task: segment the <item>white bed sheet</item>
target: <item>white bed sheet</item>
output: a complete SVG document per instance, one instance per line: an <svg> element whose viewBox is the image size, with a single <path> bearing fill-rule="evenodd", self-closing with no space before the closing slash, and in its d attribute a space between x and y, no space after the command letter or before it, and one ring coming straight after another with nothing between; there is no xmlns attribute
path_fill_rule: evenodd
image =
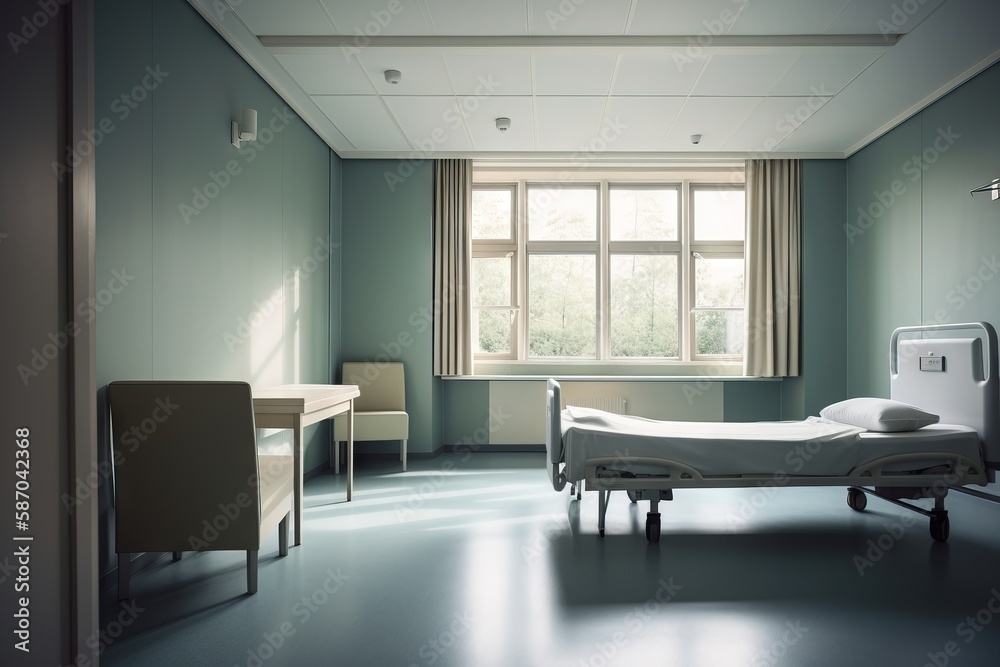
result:
<svg viewBox="0 0 1000 667"><path fill-rule="evenodd" d="M585 479L585 466L588 459L606 457L619 459L614 468L642 474L648 468L629 461L637 457L666 458L688 465L706 476L772 475L846 476L857 466L888 455L925 451L960 453L980 462L978 434L973 430L960 426L940 425L906 433L870 433L861 428L817 417L799 421L746 423L661 421L585 408L570 407L562 411L561 423L567 480L571 482Z"/></svg>

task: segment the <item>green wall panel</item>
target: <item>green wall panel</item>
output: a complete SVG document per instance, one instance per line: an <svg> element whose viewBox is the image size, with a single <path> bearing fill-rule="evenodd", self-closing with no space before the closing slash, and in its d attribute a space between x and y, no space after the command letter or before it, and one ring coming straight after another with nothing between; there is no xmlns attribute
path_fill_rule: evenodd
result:
<svg viewBox="0 0 1000 667"><path fill-rule="evenodd" d="M921 187L922 173L911 160L921 152L920 116L908 121L852 157L848 162L848 184L846 232L848 242L847 375L849 396L889 396L888 351L889 336L896 327L920 323L921 235Z"/></svg>
<svg viewBox="0 0 1000 667"><path fill-rule="evenodd" d="M737 381L733 382L723 382L723 420L727 422L773 421L782 419L782 412L781 395L783 382L773 381Z"/></svg>
<svg viewBox="0 0 1000 667"><path fill-rule="evenodd" d="M435 413L440 407L437 394L440 380L433 376L431 312L433 308L432 164L428 161L417 163L402 182L387 183L386 174L397 174L402 162L382 160L348 160L343 163L342 266L341 340L343 360L400 360L405 364L407 410L410 417L409 450L414 453L429 453L440 447L440 418ZM365 446L368 451L392 451L395 445Z"/></svg>
<svg viewBox="0 0 1000 667"><path fill-rule="evenodd" d="M922 112L923 136L921 158L926 166L923 181L922 307L923 320L946 322L988 321L1000 326L1000 206L1000 201L992 201L988 192L970 196L969 191L1000 176L1000 134L996 130L997 109L1000 105L1000 67L994 67Z"/></svg>

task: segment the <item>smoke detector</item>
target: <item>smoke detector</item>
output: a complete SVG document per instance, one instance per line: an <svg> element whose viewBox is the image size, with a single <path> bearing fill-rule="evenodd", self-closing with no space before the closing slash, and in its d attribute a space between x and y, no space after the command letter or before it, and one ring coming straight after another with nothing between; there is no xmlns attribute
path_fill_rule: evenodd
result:
<svg viewBox="0 0 1000 667"><path fill-rule="evenodd" d="M398 70L391 69L385 71L384 74L385 81L390 84L398 84L401 79L401 72Z"/></svg>
<svg viewBox="0 0 1000 667"><path fill-rule="evenodd" d="M510 128L511 124L510 118L506 117L500 117L496 119L496 125L497 129L501 132L506 132Z"/></svg>

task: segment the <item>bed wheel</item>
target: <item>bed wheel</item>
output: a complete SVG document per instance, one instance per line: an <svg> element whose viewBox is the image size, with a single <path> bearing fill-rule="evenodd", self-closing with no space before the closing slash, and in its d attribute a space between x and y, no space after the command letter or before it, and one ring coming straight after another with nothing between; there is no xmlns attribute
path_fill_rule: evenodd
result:
<svg viewBox="0 0 1000 667"><path fill-rule="evenodd" d="M629 499L632 503L636 503L637 501L637 492L633 490L627 490L627 495Z"/></svg>
<svg viewBox="0 0 1000 667"><path fill-rule="evenodd" d="M658 543L660 539L661 529L661 522L660 513L649 512L647 513L646 532L646 540L652 543Z"/></svg>
<svg viewBox="0 0 1000 667"><path fill-rule="evenodd" d="M853 488L849 488L848 491L847 502L850 508L859 512L863 511L867 505L867 497L865 493L859 489Z"/></svg>
<svg viewBox="0 0 1000 667"><path fill-rule="evenodd" d="M581 499L581 486L577 486L576 489L576 499L579 500Z"/></svg>
<svg viewBox="0 0 1000 667"><path fill-rule="evenodd" d="M949 536L950 530L950 521L946 511L933 511L930 518L930 533L933 539L938 542L946 542Z"/></svg>

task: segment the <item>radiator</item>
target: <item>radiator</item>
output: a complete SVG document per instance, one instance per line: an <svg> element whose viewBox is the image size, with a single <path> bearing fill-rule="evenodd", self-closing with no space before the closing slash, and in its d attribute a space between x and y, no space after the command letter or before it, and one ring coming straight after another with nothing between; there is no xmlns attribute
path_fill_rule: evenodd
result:
<svg viewBox="0 0 1000 667"><path fill-rule="evenodd" d="M626 414L626 398L619 396L589 396L585 397L567 397L565 401L568 406L573 406L597 409L617 414Z"/></svg>

